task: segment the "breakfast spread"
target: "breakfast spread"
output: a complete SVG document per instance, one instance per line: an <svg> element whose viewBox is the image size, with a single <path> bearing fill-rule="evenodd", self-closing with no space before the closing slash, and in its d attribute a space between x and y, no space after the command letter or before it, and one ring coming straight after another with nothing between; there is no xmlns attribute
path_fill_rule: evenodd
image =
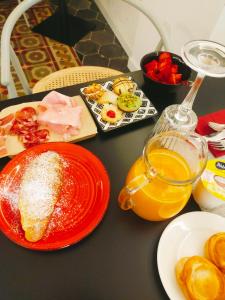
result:
<svg viewBox="0 0 225 300"><path fill-rule="evenodd" d="M220 300L225 299L225 278L223 273L225 272L225 232L220 232L213 235L206 241L205 246L205 252L206 258L201 256L183 257L178 261L176 265L175 270L177 281L179 285L182 290L184 295L187 300Z"/></svg>
<svg viewBox="0 0 225 300"><path fill-rule="evenodd" d="M135 122L151 117L158 113L148 98L146 98L142 90L138 89L136 83L129 77L119 77L114 80L99 84L97 83L93 83L86 87L81 89L81 93L84 97L93 114L101 129L106 132L106 131L127 125L133 122ZM108 112L108 106L104 105L112 105L113 109L110 109L114 112Z"/></svg>
<svg viewBox="0 0 225 300"><path fill-rule="evenodd" d="M52 213L55 205L59 197L60 190L62 183L62 162L60 156L55 152L51 151L47 151L34 158L28 165L23 175L19 195L19 200L18 205L21 217L21 221L22 227L25 233L25 238L31 242L36 242L42 238L48 225Z"/></svg>

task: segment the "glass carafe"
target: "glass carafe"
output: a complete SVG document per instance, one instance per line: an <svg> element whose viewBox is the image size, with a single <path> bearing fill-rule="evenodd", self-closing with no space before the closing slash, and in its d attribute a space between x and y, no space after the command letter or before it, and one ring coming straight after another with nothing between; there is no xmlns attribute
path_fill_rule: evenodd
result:
<svg viewBox="0 0 225 300"><path fill-rule="evenodd" d="M147 141L143 151L143 155L136 160L130 169L127 176L125 185L121 191L118 199L120 207L125 210L131 209L139 216L147 220L155 221L164 220L174 216L181 211L189 199L192 191L192 183L202 174L207 162L207 155L208 151L207 144L203 137L195 133L170 131L158 134Z"/></svg>

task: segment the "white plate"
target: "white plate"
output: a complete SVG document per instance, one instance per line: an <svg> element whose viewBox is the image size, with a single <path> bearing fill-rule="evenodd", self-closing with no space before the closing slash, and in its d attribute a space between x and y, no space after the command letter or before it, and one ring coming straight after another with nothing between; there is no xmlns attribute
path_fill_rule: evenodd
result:
<svg viewBox="0 0 225 300"><path fill-rule="evenodd" d="M203 256L205 242L210 236L217 232L225 231L225 218L208 212L197 211L184 214L173 220L165 229L159 241L157 253L157 259L159 274L165 290L171 300L180 300L185 299L176 280L175 271L175 265L180 258L186 256L201 255Z"/></svg>

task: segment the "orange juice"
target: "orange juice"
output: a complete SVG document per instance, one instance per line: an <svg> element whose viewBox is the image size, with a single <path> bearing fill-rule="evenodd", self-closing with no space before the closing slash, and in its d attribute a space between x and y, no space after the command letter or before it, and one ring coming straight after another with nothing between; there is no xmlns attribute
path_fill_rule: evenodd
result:
<svg viewBox="0 0 225 300"><path fill-rule="evenodd" d="M171 180L184 181L190 179L192 175L189 167L185 160L176 152L166 149L152 149L148 155L149 160L151 164L160 176L156 175L156 177L152 178L150 182L131 196L134 203L132 210L138 215L144 219L156 221L166 219L175 215L184 207L190 197L192 189L191 184L185 185L177 185L171 184ZM144 173L146 167L141 156L132 166L128 174L126 181L127 184L134 178Z"/></svg>

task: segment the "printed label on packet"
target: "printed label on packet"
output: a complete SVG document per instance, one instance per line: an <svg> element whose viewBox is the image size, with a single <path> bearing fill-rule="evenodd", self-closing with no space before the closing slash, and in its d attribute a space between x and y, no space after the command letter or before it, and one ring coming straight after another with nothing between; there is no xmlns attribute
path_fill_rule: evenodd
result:
<svg viewBox="0 0 225 300"><path fill-rule="evenodd" d="M213 159L215 160L209 160L207 164L206 168L202 175L201 179L204 186L208 191L216 197L220 199L225 201L225 160L217 159Z"/></svg>

